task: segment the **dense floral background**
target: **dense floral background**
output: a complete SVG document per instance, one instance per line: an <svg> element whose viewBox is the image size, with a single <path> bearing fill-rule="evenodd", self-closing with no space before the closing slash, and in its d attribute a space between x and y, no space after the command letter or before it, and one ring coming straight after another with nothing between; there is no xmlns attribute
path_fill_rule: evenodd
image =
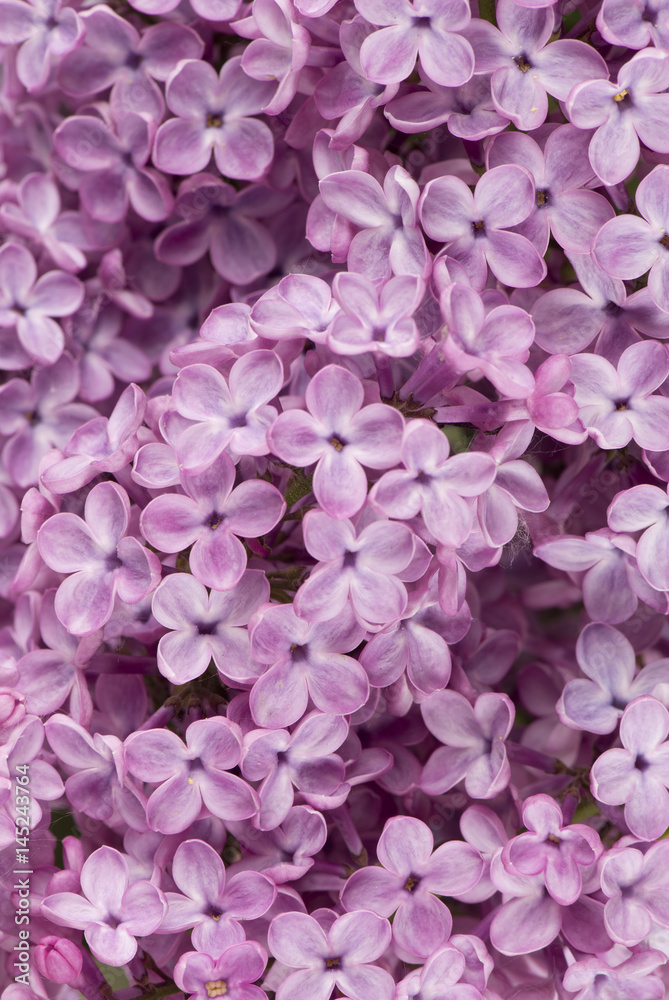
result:
<svg viewBox="0 0 669 1000"><path fill-rule="evenodd" d="M240 1000L659 1000L669 993L669 123L669 0L150 0L0 0L0 989L2 1000L156 1000L171 997Z"/></svg>

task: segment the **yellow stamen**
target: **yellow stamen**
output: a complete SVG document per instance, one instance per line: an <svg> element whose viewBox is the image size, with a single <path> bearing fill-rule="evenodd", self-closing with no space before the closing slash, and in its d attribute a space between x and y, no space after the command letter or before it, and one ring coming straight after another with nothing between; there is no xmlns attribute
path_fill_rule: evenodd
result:
<svg viewBox="0 0 669 1000"><path fill-rule="evenodd" d="M205 983L205 987L210 998L222 996L228 993L227 982L223 980L218 980L216 981L210 981Z"/></svg>

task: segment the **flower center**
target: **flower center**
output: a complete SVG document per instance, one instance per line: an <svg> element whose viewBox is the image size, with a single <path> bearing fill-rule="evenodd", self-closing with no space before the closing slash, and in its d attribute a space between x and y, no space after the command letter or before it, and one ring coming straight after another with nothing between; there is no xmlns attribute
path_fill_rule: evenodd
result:
<svg viewBox="0 0 669 1000"><path fill-rule="evenodd" d="M669 235L665 234L659 241L660 244L667 249L669 249Z"/></svg>
<svg viewBox="0 0 669 1000"><path fill-rule="evenodd" d="M560 844L561 842L561 838L560 838L554 834L548 834L547 838L546 838L548 842L555 844Z"/></svg>
<svg viewBox="0 0 669 1000"><path fill-rule="evenodd" d="M341 961L340 957L333 957L325 959L325 965L326 969L337 970L341 968Z"/></svg>
<svg viewBox="0 0 669 1000"><path fill-rule="evenodd" d="M207 994L210 998L222 996L228 993L228 989L226 981L222 980L218 980L214 981L210 981L205 983Z"/></svg>
<svg viewBox="0 0 669 1000"><path fill-rule="evenodd" d="M403 887L403 889L409 892L413 892L418 885L420 881L420 877L410 874L407 879Z"/></svg>
<svg viewBox="0 0 669 1000"><path fill-rule="evenodd" d="M223 123L222 118L220 115L209 113L206 119L206 128L221 128Z"/></svg>
<svg viewBox="0 0 669 1000"><path fill-rule="evenodd" d="M216 512L213 512L210 517L206 524L212 531L217 529L223 521L223 515Z"/></svg>
<svg viewBox="0 0 669 1000"><path fill-rule="evenodd" d="M473 222L472 225L473 232L475 237L485 236L485 223L483 219L480 220Z"/></svg>
<svg viewBox="0 0 669 1000"><path fill-rule="evenodd" d="M521 72L525 73L531 69L532 65L524 52L518 56L513 58L516 65Z"/></svg>
<svg viewBox="0 0 669 1000"><path fill-rule="evenodd" d="M329 442L333 448L339 452L341 452L346 443L342 441L336 436L334 435L330 438Z"/></svg>
<svg viewBox="0 0 669 1000"><path fill-rule="evenodd" d="M613 96L613 100L619 105L623 103L630 97L629 90L626 88L621 91Z"/></svg>
<svg viewBox="0 0 669 1000"><path fill-rule="evenodd" d="M536 203L538 207L542 207L548 205L549 201L549 194L548 190L544 189L538 189L536 192Z"/></svg>

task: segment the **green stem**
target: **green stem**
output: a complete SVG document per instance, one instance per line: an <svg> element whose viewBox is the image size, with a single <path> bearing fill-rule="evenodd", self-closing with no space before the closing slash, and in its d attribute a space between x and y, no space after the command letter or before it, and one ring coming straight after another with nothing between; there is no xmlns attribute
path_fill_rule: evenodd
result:
<svg viewBox="0 0 669 1000"><path fill-rule="evenodd" d="M163 1000L168 997L176 995L182 992L172 980L162 984L152 984L150 988L144 991L136 1000Z"/></svg>
<svg viewBox="0 0 669 1000"><path fill-rule="evenodd" d="M479 17L491 23L496 26L495 0L479 0L478 7L479 5Z"/></svg>

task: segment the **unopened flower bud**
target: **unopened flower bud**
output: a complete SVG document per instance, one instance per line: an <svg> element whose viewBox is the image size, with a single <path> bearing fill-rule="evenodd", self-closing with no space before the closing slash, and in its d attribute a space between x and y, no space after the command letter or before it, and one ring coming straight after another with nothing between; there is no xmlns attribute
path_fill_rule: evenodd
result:
<svg viewBox="0 0 669 1000"><path fill-rule="evenodd" d="M68 939L59 937L55 935L48 935L41 939L35 950L35 960L39 973L45 978L56 983L70 983L78 977L82 969L83 960L81 952L78 946Z"/></svg>

